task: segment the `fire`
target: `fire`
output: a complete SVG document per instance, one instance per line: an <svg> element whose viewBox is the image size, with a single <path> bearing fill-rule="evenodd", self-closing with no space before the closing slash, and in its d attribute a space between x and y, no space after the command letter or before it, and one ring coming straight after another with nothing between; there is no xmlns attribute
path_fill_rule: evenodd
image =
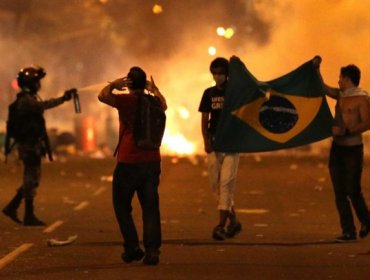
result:
<svg viewBox="0 0 370 280"><path fill-rule="evenodd" d="M92 127L89 127L87 130L86 134L86 138L87 142L92 143L90 142L94 141L95 137L95 135L94 131Z"/></svg>
<svg viewBox="0 0 370 280"><path fill-rule="evenodd" d="M163 154L170 155L188 156L197 153L197 146L196 139L192 133L193 129L191 129L191 120L193 116L185 105L174 105L173 107L169 107L166 112L167 118L166 128L164 136L162 142L161 151Z"/></svg>
<svg viewBox="0 0 370 280"><path fill-rule="evenodd" d="M177 109L179 114L181 118L185 120L190 118L190 113L188 109L182 106L181 106Z"/></svg>
<svg viewBox="0 0 370 280"><path fill-rule="evenodd" d="M186 155L186 156L195 154L196 149L196 145L192 142L186 139L186 138L183 134L179 133L177 133L173 134L170 130L166 130L162 143L162 147L161 149L164 154L173 155L178 155L182 156Z"/></svg>

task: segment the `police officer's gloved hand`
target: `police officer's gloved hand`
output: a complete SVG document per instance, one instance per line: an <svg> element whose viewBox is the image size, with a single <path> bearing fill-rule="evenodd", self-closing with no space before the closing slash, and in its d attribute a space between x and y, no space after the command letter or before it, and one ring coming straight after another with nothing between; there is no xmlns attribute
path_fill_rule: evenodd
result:
<svg viewBox="0 0 370 280"><path fill-rule="evenodd" d="M73 95L77 93L77 89L75 88L73 88L65 91L63 96L63 100L67 101L71 99Z"/></svg>

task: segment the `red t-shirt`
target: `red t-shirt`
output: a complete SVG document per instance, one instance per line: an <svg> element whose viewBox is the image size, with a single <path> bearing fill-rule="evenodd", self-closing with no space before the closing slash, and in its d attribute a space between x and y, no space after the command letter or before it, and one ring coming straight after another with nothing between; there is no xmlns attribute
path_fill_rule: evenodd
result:
<svg viewBox="0 0 370 280"><path fill-rule="evenodd" d="M117 157L117 162L132 163L138 163L153 162L160 161L160 149L152 150L144 150L137 147L134 139L133 132L133 127L137 104L138 98L135 94L120 94L115 96L115 103L114 107L118 108L120 123L119 133L121 140L118 150Z"/></svg>

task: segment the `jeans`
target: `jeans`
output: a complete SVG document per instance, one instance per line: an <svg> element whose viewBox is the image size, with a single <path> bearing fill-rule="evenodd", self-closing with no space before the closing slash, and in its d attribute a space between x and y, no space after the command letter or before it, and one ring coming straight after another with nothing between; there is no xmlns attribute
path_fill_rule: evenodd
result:
<svg viewBox="0 0 370 280"><path fill-rule="evenodd" d="M218 194L218 210L226 210L230 211L234 204L234 192L236 185L236 179L239 161L239 154L233 153L228 153L212 152L207 155L208 159L208 163L209 177L210 183L212 190Z"/></svg>
<svg viewBox="0 0 370 280"><path fill-rule="evenodd" d="M124 242L124 247L126 251L132 251L139 247L139 241L137 231L132 216L132 200L136 191L142 209L143 229L143 241L145 249L154 250L158 250L161 245L161 233L160 214L158 189L161 171L160 166L160 162L153 162L151 163L144 163L134 164L118 163L115 169L113 179L113 204L115 213Z"/></svg>
<svg viewBox="0 0 370 280"><path fill-rule="evenodd" d="M330 174L334 190L336 206L339 214L341 227L344 234L356 234L356 229L351 208L351 204L359 220L363 224L367 224L369 220L369 212L361 190L361 177L363 166L363 145L351 146L339 146L333 142L330 153L329 166Z"/></svg>

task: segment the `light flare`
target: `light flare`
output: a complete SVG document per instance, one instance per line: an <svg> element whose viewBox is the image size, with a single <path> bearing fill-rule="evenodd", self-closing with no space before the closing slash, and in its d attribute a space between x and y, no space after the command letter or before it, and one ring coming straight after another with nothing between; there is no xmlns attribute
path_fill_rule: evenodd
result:
<svg viewBox="0 0 370 280"><path fill-rule="evenodd" d="M234 34L235 32L233 28L230 27L226 29L225 32L224 36L226 39L230 39Z"/></svg>
<svg viewBox="0 0 370 280"><path fill-rule="evenodd" d="M195 144L192 142L186 139L186 137L180 133L173 134L170 132L166 131L162 141L162 146L161 150L162 150L164 154L185 156L192 155L195 153L196 149Z"/></svg>
<svg viewBox="0 0 370 280"><path fill-rule="evenodd" d="M188 109L182 106L181 105L178 109L178 112L181 118L185 120L190 118L190 113Z"/></svg>
<svg viewBox="0 0 370 280"><path fill-rule="evenodd" d="M87 130L86 137L88 142L92 142L93 141L95 137L94 135L95 135L94 131L92 127L89 127Z"/></svg>
<svg viewBox="0 0 370 280"><path fill-rule="evenodd" d="M217 50L214 46L210 46L208 49L208 51L209 55L213 56L216 55L217 51Z"/></svg>
<svg viewBox="0 0 370 280"><path fill-rule="evenodd" d="M225 37L226 39L230 39L235 33L235 32L234 28L230 27L229 26L226 30L224 27L218 27L216 30L217 35L221 37Z"/></svg>
<svg viewBox="0 0 370 280"><path fill-rule="evenodd" d="M161 5L157 4L155 4L152 9L153 13L155 14L159 14L163 12L163 7Z"/></svg>
<svg viewBox="0 0 370 280"><path fill-rule="evenodd" d="M218 27L216 30L217 35L220 36L224 36L225 34L225 28L221 27Z"/></svg>

